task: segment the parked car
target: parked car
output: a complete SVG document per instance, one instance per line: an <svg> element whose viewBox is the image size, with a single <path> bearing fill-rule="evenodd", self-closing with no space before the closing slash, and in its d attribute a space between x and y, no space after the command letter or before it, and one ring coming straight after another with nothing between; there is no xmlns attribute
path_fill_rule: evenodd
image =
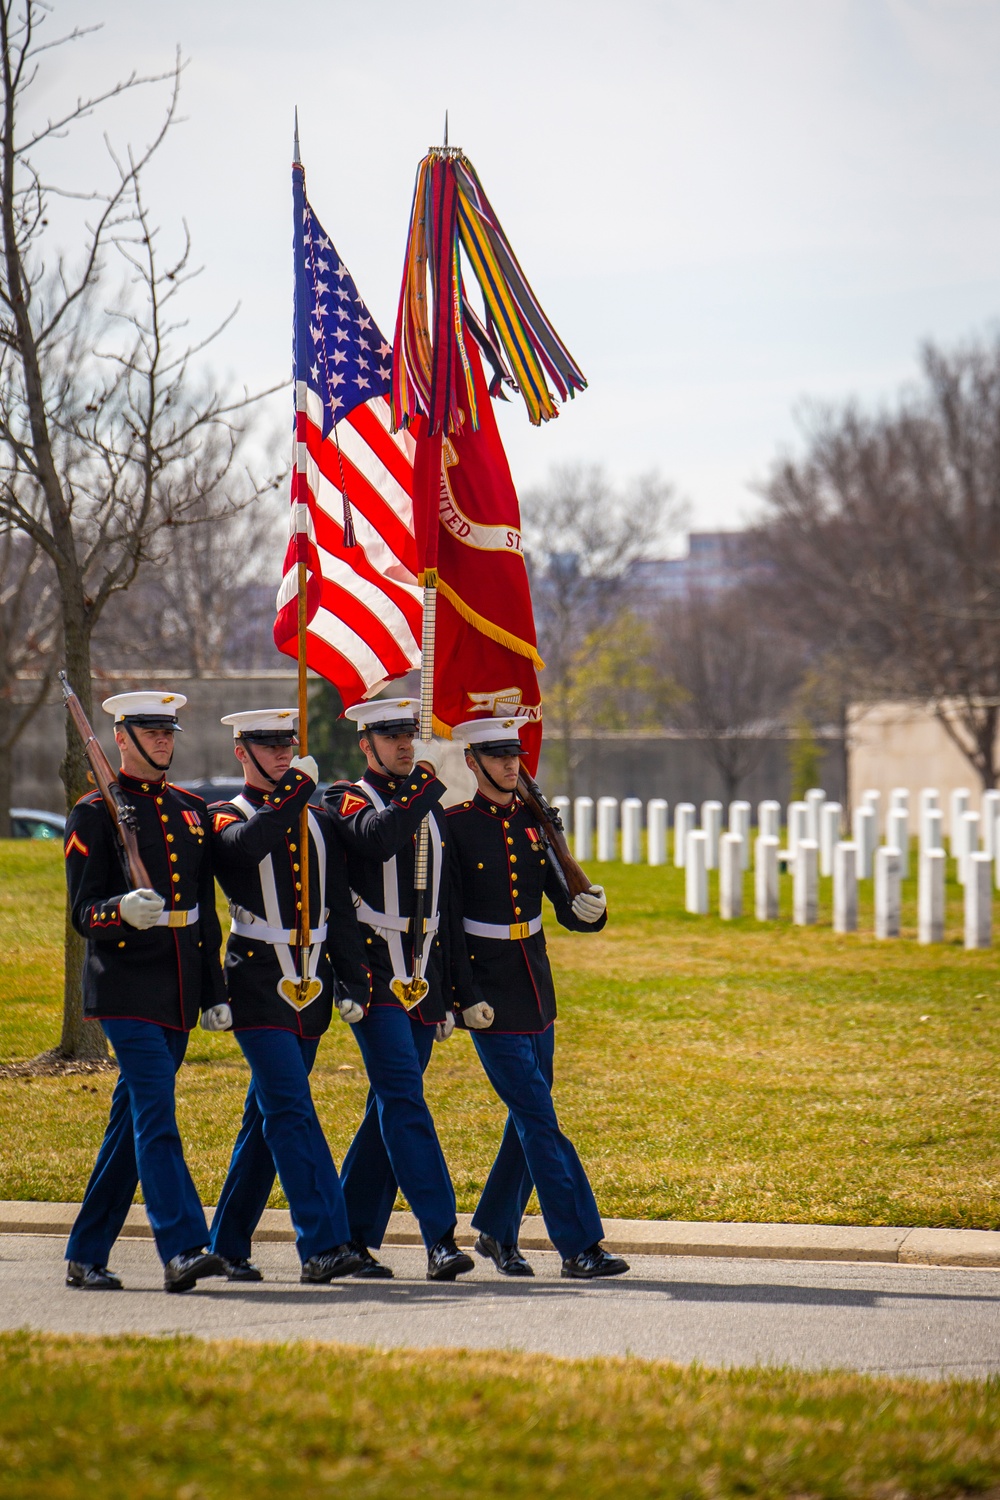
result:
<svg viewBox="0 0 1000 1500"><path fill-rule="evenodd" d="M11 813L11 835L15 838L22 838L48 840L62 840L66 819L64 815L43 810L26 808L12 808Z"/></svg>

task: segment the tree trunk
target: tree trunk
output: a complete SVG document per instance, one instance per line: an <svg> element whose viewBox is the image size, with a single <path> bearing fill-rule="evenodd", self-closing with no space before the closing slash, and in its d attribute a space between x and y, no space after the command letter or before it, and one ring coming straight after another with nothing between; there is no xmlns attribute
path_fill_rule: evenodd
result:
<svg viewBox="0 0 1000 1500"><path fill-rule="evenodd" d="M12 741L11 726L13 718L13 710L10 701L4 697L0 702L0 838L11 838L10 810L12 797Z"/></svg>
<svg viewBox="0 0 1000 1500"><path fill-rule="evenodd" d="M98 1024L84 1019L82 997L82 974L86 942L73 928L67 899L65 919L64 979L62 1032L58 1050L62 1057L76 1059L107 1059L108 1051L103 1032ZM68 599L64 590L64 640L67 677L89 719L93 722L93 700L90 658L90 641L84 601ZM88 765L80 738L68 713L65 722L66 747L60 775L65 787L67 814L88 788Z"/></svg>

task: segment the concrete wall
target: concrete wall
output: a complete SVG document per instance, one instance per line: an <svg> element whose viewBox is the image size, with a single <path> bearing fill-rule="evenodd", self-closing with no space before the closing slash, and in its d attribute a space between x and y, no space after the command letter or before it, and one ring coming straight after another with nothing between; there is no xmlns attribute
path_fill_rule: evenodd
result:
<svg viewBox="0 0 1000 1500"><path fill-rule="evenodd" d="M972 808L977 808L982 785L976 771L955 745L931 709L922 703L900 702L852 705L847 718L852 791L856 800L868 788L881 791L883 809L888 805L890 791L896 787L909 788L911 809L916 807L921 787L938 788L947 821L948 795L953 788L968 788L972 794Z"/></svg>

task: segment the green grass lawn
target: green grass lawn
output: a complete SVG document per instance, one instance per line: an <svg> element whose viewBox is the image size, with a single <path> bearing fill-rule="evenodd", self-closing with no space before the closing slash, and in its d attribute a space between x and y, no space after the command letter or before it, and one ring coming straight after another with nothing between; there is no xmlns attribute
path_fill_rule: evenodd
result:
<svg viewBox="0 0 1000 1500"><path fill-rule="evenodd" d="M136 1500L273 1500L274 1495L376 1497L466 1497L703 1500L719 1497L868 1497L879 1500L992 1493L1000 1478L1000 1404L996 1382L943 1384L761 1369L714 1371L623 1359L576 1361L498 1352L424 1351L383 1353L340 1346L207 1344L185 1339L89 1339L10 1333L0 1337L0 1462L5 1500Z"/></svg>
<svg viewBox="0 0 1000 1500"><path fill-rule="evenodd" d="M547 927L560 997L556 1098L562 1122L582 1154L604 1213L635 1217L1000 1227L1000 983L995 952L963 952L959 890L950 887L948 942L931 948L915 944L915 881L904 886L903 940L874 940L870 882L862 886L862 936L831 932L829 882L823 882L818 928L792 927L790 882L782 876L782 917L776 924L688 917L683 911L682 872L612 864L592 870L608 888L612 916L605 933L586 938ZM63 895L60 847L16 841L0 844L0 1062L30 1057L58 1040ZM0 1079L0 1198L71 1200L81 1195L104 1126L112 1077ZM216 1201L239 1118L248 1073L233 1038L195 1032L178 1087L181 1126L194 1176L206 1203ZM463 1211L473 1209L499 1138L505 1114L480 1073L468 1037L459 1035L437 1049L428 1073L428 1092ZM367 1084L348 1028L336 1020L321 1048L313 1087L337 1159L341 1159L362 1111Z"/></svg>

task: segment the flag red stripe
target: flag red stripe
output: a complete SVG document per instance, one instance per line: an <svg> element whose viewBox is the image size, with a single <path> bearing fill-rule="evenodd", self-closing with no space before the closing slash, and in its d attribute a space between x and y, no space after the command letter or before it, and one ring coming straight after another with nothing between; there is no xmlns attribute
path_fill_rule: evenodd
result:
<svg viewBox="0 0 1000 1500"><path fill-rule="evenodd" d="M307 428L307 449L323 476L339 493L342 489L341 464L351 506L359 510L400 560L414 574L417 569L416 549L412 533L379 492L342 451L339 456L335 447L328 441L324 443L318 430L311 422Z"/></svg>
<svg viewBox="0 0 1000 1500"><path fill-rule="evenodd" d="M336 684L346 705L364 699L367 689L366 684L350 661L328 643L310 633L307 637L307 663L310 668L326 679ZM294 631L289 637L278 638L279 625L282 617L289 608L294 612L294 602L279 613L275 626L275 638L279 651L297 660L297 635Z"/></svg>
<svg viewBox="0 0 1000 1500"><path fill-rule="evenodd" d="M317 545L343 562L361 578L383 593L403 615L416 641L420 639L422 616L421 603L405 587L386 577L373 568L361 546L350 549L343 548L343 526L315 500L311 500L310 508ZM283 575L287 573L296 560L292 538L286 552Z"/></svg>
<svg viewBox="0 0 1000 1500"><path fill-rule="evenodd" d="M357 408L348 416L347 421L360 435L407 495L412 495L412 483L413 465L381 423L368 404Z"/></svg>

